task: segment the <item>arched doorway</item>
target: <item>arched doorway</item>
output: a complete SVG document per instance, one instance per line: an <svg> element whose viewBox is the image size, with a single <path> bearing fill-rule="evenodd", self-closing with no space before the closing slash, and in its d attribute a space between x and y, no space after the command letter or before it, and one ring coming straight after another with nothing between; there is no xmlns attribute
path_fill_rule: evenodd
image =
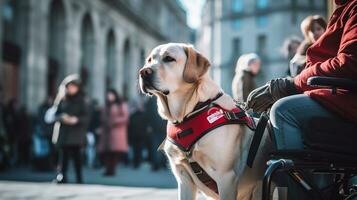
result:
<svg viewBox="0 0 357 200"><path fill-rule="evenodd" d="M94 51L95 45L94 34L93 23L90 15L87 12L83 18L81 26L81 76L83 85L86 92L91 98L92 96L94 87L92 86L94 85L92 80L94 64Z"/></svg>
<svg viewBox="0 0 357 200"><path fill-rule="evenodd" d="M111 29L108 33L106 41L106 76L105 74L106 88L107 90L114 87L115 81L115 77L117 76L116 71L117 73L116 64L116 50L115 46L116 43L114 31Z"/></svg>
<svg viewBox="0 0 357 200"><path fill-rule="evenodd" d="M124 54L123 71L124 78L123 85L123 96L128 99L130 92L129 94L130 89L129 87L131 80L131 72L130 74L131 67L131 47L129 39L126 39L124 43Z"/></svg>
<svg viewBox="0 0 357 200"><path fill-rule="evenodd" d="M12 99L20 100L20 75L21 55L22 51L18 36L18 26L17 26L19 19L18 11L19 5L19 0L13 0L11 1L5 1L2 7L1 13L3 22L2 33L2 39L1 43L2 47L2 63L1 64L3 68L0 81L2 81L0 86L3 91L3 101L6 103Z"/></svg>
<svg viewBox="0 0 357 200"><path fill-rule="evenodd" d="M48 31L49 36L48 49L48 59L47 82L47 95L53 97L60 82L64 78L65 74L64 58L65 54L65 31L66 31L64 6L62 0L53 0L50 5L49 14L50 14L49 18Z"/></svg>

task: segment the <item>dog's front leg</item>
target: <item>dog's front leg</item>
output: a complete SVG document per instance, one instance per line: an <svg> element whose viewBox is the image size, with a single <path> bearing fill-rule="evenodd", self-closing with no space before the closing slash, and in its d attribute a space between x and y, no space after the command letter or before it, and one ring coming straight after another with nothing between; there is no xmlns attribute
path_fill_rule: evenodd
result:
<svg viewBox="0 0 357 200"><path fill-rule="evenodd" d="M181 200L196 200L197 188L192 179L190 175L184 167L183 165L175 165L173 168L174 173L177 181L178 183L178 199Z"/></svg>
<svg viewBox="0 0 357 200"><path fill-rule="evenodd" d="M234 171L230 171L221 175L219 179L216 181L217 183L219 194L220 199L223 200L236 200L237 196L238 180Z"/></svg>

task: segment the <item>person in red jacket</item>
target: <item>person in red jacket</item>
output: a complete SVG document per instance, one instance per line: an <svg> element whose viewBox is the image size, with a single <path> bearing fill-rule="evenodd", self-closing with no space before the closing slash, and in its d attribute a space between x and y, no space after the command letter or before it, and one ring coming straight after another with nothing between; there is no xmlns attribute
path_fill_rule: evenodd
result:
<svg viewBox="0 0 357 200"><path fill-rule="evenodd" d="M329 118L338 121L342 120L357 123L357 93L346 90L337 90L337 94L332 94L330 89L318 89L307 86L307 78L314 76L339 77L353 80L357 80L357 0L334 0L338 7L331 17L325 33L307 50L306 63L305 69L295 78L283 78L273 79L265 85L252 91L247 98L247 107L252 109L257 112L262 112L271 107L270 114L270 118L276 142L276 147L278 150L287 149L300 149L304 148L302 136L304 127L310 122L312 118L319 117ZM290 179L286 179L289 188L288 195L288 199L310 199ZM321 187L332 180L331 177L325 176L314 177L317 184Z"/></svg>
<svg viewBox="0 0 357 200"><path fill-rule="evenodd" d="M339 120L345 120L357 123L357 93L346 90L337 90L337 94L332 94L330 89L318 89L307 86L307 80L309 77L316 76L339 77L353 80L357 80L357 0L335 0L335 3L339 6L332 15L325 33L307 50L307 63L305 68L299 75L294 78L283 78L273 79L265 85L252 91L247 99L247 107L252 109L257 112L263 112L272 106L270 113L270 117L274 132L278 149L300 149L304 147L301 137L302 133L302 129L313 117L327 117Z"/></svg>

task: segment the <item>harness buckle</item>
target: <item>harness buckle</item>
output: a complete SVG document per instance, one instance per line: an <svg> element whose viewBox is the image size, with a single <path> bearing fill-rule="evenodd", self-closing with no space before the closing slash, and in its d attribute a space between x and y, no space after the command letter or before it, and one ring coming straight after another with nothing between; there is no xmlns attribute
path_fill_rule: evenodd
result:
<svg viewBox="0 0 357 200"><path fill-rule="evenodd" d="M224 116L225 116L227 120L240 120L244 117L246 116L245 112L242 111L237 113L235 112L231 112L226 111L224 112Z"/></svg>
<svg viewBox="0 0 357 200"><path fill-rule="evenodd" d="M224 112L224 115L227 120L231 120L234 118L231 117L231 113L229 112Z"/></svg>

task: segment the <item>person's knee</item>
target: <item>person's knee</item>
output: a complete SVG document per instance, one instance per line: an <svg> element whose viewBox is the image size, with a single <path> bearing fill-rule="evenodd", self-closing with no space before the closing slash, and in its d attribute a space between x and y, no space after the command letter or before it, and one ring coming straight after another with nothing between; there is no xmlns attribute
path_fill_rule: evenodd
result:
<svg viewBox="0 0 357 200"><path fill-rule="evenodd" d="M289 101L286 100L286 98L282 98L275 102L271 108L270 113L270 119L274 121L284 118L288 110L289 106L288 107Z"/></svg>
<svg viewBox="0 0 357 200"><path fill-rule="evenodd" d="M306 98L310 98L305 95L294 95L286 97L280 99L274 103L271 109L270 113L270 117L273 118L277 118L294 119L299 110L304 109L306 102Z"/></svg>

